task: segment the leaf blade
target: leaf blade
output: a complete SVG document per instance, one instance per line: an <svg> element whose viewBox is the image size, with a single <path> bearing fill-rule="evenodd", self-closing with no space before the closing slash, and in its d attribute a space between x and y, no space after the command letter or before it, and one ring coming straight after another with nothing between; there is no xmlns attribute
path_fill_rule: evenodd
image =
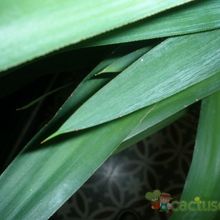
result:
<svg viewBox="0 0 220 220"><path fill-rule="evenodd" d="M160 0L153 1L149 0L144 1L138 0L134 1L130 0L120 0L116 1L112 0L90 0L84 1L76 0L58 1L42 0L38 1L18 0L15 4L13 0L3 0L0 4L1 11L0 18L0 54L1 58L0 63L0 72L9 68L31 60L34 58L47 54L50 52L91 37L133 22L170 8L189 2L190 0L169 0L165 2Z"/></svg>
<svg viewBox="0 0 220 220"><path fill-rule="evenodd" d="M197 196L201 197L201 201L208 203L208 201L217 201L217 205L220 199L219 188L220 174L219 176L220 154L220 137L217 132L220 128L220 93L217 92L204 100L202 106L195 148L192 162L185 185L181 200L189 202L195 200L193 199ZM172 220L179 219L181 220L186 219L199 219L203 220L210 219L218 219L220 215L218 209L212 210L201 210L197 207L195 211L187 210L180 212L175 212L173 217L171 217ZM211 174L211 178L206 176ZM206 205L205 207L213 208Z"/></svg>
<svg viewBox="0 0 220 220"><path fill-rule="evenodd" d="M219 48L220 42L220 30L168 39L143 56L104 87L100 90L77 110L58 130L55 134L56 135L90 127L118 118L144 107L151 105L185 89L219 72L220 66L219 60L220 58ZM120 96L120 102L117 100Z"/></svg>
<svg viewBox="0 0 220 220"><path fill-rule="evenodd" d="M173 36L193 33L205 31L212 30L220 28L220 2L217 0L207 0L205 1L196 2L193 4L184 6L176 10L165 12L155 17L146 19L135 24L123 27L118 30L114 30L109 33L90 39L78 45L78 47L89 47L122 43L136 41L151 39L162 37L168 37Z"/></svg>
<svg viewBox="0 0 220 220"><path fill-rule="evenodd" d="M147 115L149 110L147 109L134 113L131 117L120 119L95 129L91 129L65 138L56 142L48 142L43 146L39 146L39 142L34 144L20 154L3 174L0 178L0 196L5 199L0 201L0 208L1 218L5 220L16 219L20 220L31 219L47 219L51 215L79 188L104 161L114 150L127 135L133 127L134 127ZM110 137L108 133L115 133L115 137Z"/></svg>

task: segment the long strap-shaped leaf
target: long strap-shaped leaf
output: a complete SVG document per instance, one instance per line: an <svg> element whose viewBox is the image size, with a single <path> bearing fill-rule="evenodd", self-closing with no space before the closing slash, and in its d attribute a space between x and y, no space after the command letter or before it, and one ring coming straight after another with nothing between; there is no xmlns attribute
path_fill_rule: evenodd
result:
<svg viewBox="0 0 220 220"><path fill-rule="evenodd" d="M125 64L127 64L127 58L129 57L133 59L133 62L146 52L151 49L152 46L150 46L133 51L128 54L128 47L121 46L116 49L105 59L90 72L82 81L67 99L54 116L38 133L27 145L26 148L33 144L37 144L53 132L84 102L91 96L111 80L114 75L111 75L112 77L94 77L98 73L110 65L111 66L115 66L119 67L118 71L121 71L121 67ZM132 49L138 49L135 45ZM121 65L120 67L116 64L120 63ZM123 57L126 58L124 63ZM129 50L130 52L130 47Z"/></svg>
<svg viewBox="0 0 220 220"><path fill-rule="evenodd" d="M190 207L186 208L181 211L175 213L171 220L192 220L196 219L203 220L211 220L220 218L219 206L220 202L220 190L219 186L220 178L220 137L219 133L220 129L220 92L219 92L205 99L202 104L201 114L199 123L198 132L196 140L196 144L192 162L188 176L185 185L181 201L194 202ZM194 198L198 196L201 201L198 200L197 202L203 202L200 204L195 204ZM204 209L210 209L208 211Z"/></svg>
<svg viewBox="0 0 220 220"><path fill-rule="evenodd" d="M135 133L132 131L127 138L126 136L126 138L115 151L114 153L117 153L122 151L142 140L143 140L148 137L162 129L167 126L171 124L178 119L183 116L186 112L185 108L184 110L181 111L163 120L161 118L161 121L152 125L149 127L146 122L147 122L146 119L147 117L143 120L141 124L139 124L135 130L136 131ZM160 114L158 114L158 119L160 118ZM145 126L145 129L142 128Z"/></svg>
<svg viewBox="0 0 220 220"><path fill-rule="evenodd" d="M148 107L139 112L131 114L126 117L98 127L73 134L67 135L63 138L40 145L41 132L16 159L12 163L0 178L0 197L4 199L0 203L0 211L1 219L5 220L12 219L45 219L49 216L70 196L77 190L94 171L116 148L123 140L129 141L127 137L133 138L136 134L139 126L140 132L144 129L148 129L148 134L152 132L151 127L163 120L170 115L181 109L185 108L185 105L190 104L198 98L200 98L220 88L220 74L216 75L192 87L189 91L179 95L177 94L176 99L171 98L167 99L167 106L165 100L156 106ZM79 102L84 93L87 94L87 86L83 89L84 83L78 89L82 88L82 92L77 93L75 105ZM65 107L64 112L54 118L64 116L70 104L74 104L74 100L71 96L69 102ZM134 129L136 125L138 119L138 127ZM179 103L175 108L177 99ZM130 135L132 131L134 135Z"/></svg>
<svg viewBox="0 0 220 220"><path fill-rule="evenodd" d="M52 130L61 121L65 119L66 115L73 111L84 101L91 95L111 79L93 78L96 73L100 71L108 65L111 64L111 65L120 58L117 54L124 50L122 46L115 54L116 58L114 55L111 59L107 59L95 68L83 81L65 103L48 125L37 134L30 142L27 146L25 151L14 161L9 169L9 172L11 176L11 187L13 188L13 192L9 200L13 201L20 192L18 192L22 189L27 192L29 188L33 186L33 182L28 182L32 178L37 169L41 166L43 171L45 166L41 163L44 157L49 157L52 164L49 168L51 172L44 172L44 177L48 187L52 187L50 180L52 173L55 177L61 171L54 169L54 161L57 161L57 157L71 154L71 149L75 151L70 159L71 163L73 164L77 163L78 158L81 151L80 146L79 153L73 149L75 145L75 136L69 141L63 143L59 142L51 144L54 147L50 148L41 148L40 141L41 141L43 136ZM71 196L73 192L77 190L83 183L86 179L79 178L75 185L70 182L69 187L73 189L73 191L69 191L61 197L60 195L59 201L55 202L54 206L49 204L48 205L48 210L43 213L40 210L30 210L31 215L36 215L38 220L39 213L42 213L42 218L42 219L46 219L52 212L56 211L57 206L58 206L64 202L68 196ZM88 142L87 149L84 151L89 150L88 154L91 154L91 163L93 164L88 165L83 163L76 165L81 167L78 175L86 175L88 178L94 170L93 168L94 163L92 161L97 154L92 152L90 148L93 144ZM54 194L48 195L51 193L49 189L46 201L43 194L36 199L36 203L43 200L47 205L48 200L52 200L54 196L56 197L56 193L60 194L60 191L55 191ZM122 129L125 135L124 137L121 137L121 141L131 132L128 132L127 128L133 129L133 115L127 121L126 129ZM20 198L18 202L17 206L23 202L24 203L28 201L34 201L35 199L35 194L27 199L26 197ZM64 170L71 165L67 160L60 158L60 165ZM18 179L22 179L25 181L20 185L20 189L12 185L17 183ZM56 188L60 187L57 185L62 184L68 180L65 178L54 184ZM2 216L2 213L5 213L6 209L4 209L1 213L2 218L5 219L12 218L7 214ZM5 183L0 184L0 196L2 199L4 189L1 188ZM106 153L110 154L114 149L110 149L107 145ZM41 182L37 187L36 191L41 191ZM139 58L133 55L137 52L131 52L131 56L135 59ZM7 205L7 201L5 199L1 204L2 206ZM17 212L22 212L22 208L17 207ZM92 132L94 136L97 133L89 130L88 133ZM104 154L102 154L101 160L105 160ZM108 132L113 132L110 125ZM8 202L9 209L13 203ZM16 169L11 170L15 163ZM106 146L100 143L100 148ZM98 167L100 166L100 162L96 161ZM42 173L38 173L39 179L40 179ZM39 153L37 150L37 146L40 146ZM118 146L120 143L115 144L114 148ZM124 123L120 122L118 128ZM97 137L103 134L101 130L100 133ZM23 161L19 166L18 161ZM6 177L1 177L0 183L2 180ZM113 141L111 146L113 146L115 142ZM82 156L82 161L86 159ZM22 216L21 219L26 218L25 216ZM31 152L35 148L36 151ZM73 172L72 174L77 178ZM116 139L119 138L120 134ZM86 136L84 135L78 135L81 136ZM98 147L96 150L99 151ZM145 110L148 112L148 109ZM33 163L31 162L36 161Z"/></svg>
<svg viewBox="0 0 220 220"><path fill-rule="evenodd" d="M220 29L214 31L168 39L148 52L99 91L79 108L50 138L65 133L94 126L123 116L144 107L149 106L155 103L173 95L219 72L220 68L220 55L219 51L220 47Z"/></svg>
<svg viewBox="0 0 220 220"><path fill-rule="evenodd" d="M143 55L150 50L153 46L147 46L134 51L126 55L116 58L112 63L108 65L103 69L96 74L95 74L96 76L99 75L106 73L119 73L123 71L134 62Z"/></svg>
<svg viewBox="0 0 220 220"><path fill-rule="evenodd" d="M0 71L5 70L9 68L63 47L97 35L133 22L168 9L185 3L192 0L169 0L165 1L157 0L100 0L67 0L63 1L53 0L16 0L1 0L0 5Z"/></svg>
<svg viewBox="0 0 220 220"><path fill-rule="evenodd" d="M138 112L139 116L129 115L127 119L123 119L124 123L115 121L109 124L106 124L97 129L91 129L78 135L66 136L66 140L48 143L40 148L35 144L32 145L15 160L3 175L0 180L0 196L5 199L0 202L0 212L3 219L31 219L29 218L45 219L76 190L80 187L80 186L91 174L94 170L94 166L100 166L96 163L101 163L115 148L106 142L109 137L109 133L115 134L113 139L111 135L109 142L115 142L119 135L122 141L121 131L129 133L128 126L130 130L134 125L134 118L138 119L140 115ZM141 111L149 120L148 122L151 123L150 114L154 108L152 107ZM213 77L212 83L202 87L209 89L213 84L214 88L218 79ZM145 120L143 116L140 124ZM160 116L161 111L157 111ZM196 91L196 84L194 91Z"/></svg>
<svg viewBox="0 0 220 220"><path fill-rule="evenodd" d="M154 110L153 106L145 109L140 112L137 112L126 117L86 131L74 135L66 136L62 139L40 145L36 142L31 145L21 154L17 158L9 167L0 178L0 198L6 198L0 201L0 209L1 219L5 220L12 219L45 219L49 216L74 192L79 188L82 184L94 171L110 154L116 147L131 131L135 126L137 121L141 123L148 118L148 122L152 124L150 114ZM220 87L220 77L215 76L210 84L203 84L203 91L205 87L207 91L212 87L216 89ZM199 91L200 87L195 86L194 91ZM157 113L159 118L162 113L160 109ZM171 110L174 105L169 105ZM109 133L113 134L110 137Z"/></svg>
<svg viewBox="0 0 220 220"><path fill-rule="evenodd" d="M144 109L135 113L130 117L125 117L98 127L94 129L90 129L85 132L80 132L75 135L67 136L64 139L48 142L43 145L33 145L21 154L2 175L0 179L0 215L2 220L10 220L14 219L19 220L42 219L46 219L56 211L91 175L110 155L120 143L130 132L137 125L147 116L149 110Z"/></svg>
<svg viewBox="0 0 220 220"><path fill-rule="evenodd" d="M161 123L162 121L175 114L179 111L187 107L193 103L198 101L211 94L216 91L220 90L220 71L219 73L181 92L164 100L153 105L153 109L149 112L148 117L143 120L141 124L135 128L123 142L122 145L129 145L130 143L134 143L142 139L144 135L149 133L153 126ZM147 107L151 109L151 106Z"/></svg>
<svg viewBox="0 0 220 220"><path fill-rule="evenodd" d="M148 47L141 48L130 53L124 55L118 56L110 57L100 63L89 75L89 77L91 76L93 77L101 74L108 73L118 73L122 71L127 67L137 60L137 59L149 50L150 50L152 46L148 46ZM68 84L55 89L44 94L36 99L21 107L17 108L17 110L23 110L33 106L34 105L46 97L60 91L60 90L64 89L69 86L73 84L72 83L68 83ZM100 81L103 81L103 85L108 82L108 80L102 80ZM89 79L87 76L86 80L88 83ZM98 81L94 77L93 81ZM122 48L118 48L119 51L119 49L123 50L123 46ZM98 66L100 70L97 69ZM91 77L90 80L91 82Z"/></svg>
<svg viewBox="0 0 220 220"><path fill-rule="evenodd" d="M129 42L170 36L187 34L192 33L210 30L220 28L220 0L204 0L202 1L198 1L193 4L187 5L180 8L176 10L165 12L164 13L154 17L145 19L139 22L119 29L91 39L87 41L81 43L78 47L87 46L87 47L104 45Z"/></svg>

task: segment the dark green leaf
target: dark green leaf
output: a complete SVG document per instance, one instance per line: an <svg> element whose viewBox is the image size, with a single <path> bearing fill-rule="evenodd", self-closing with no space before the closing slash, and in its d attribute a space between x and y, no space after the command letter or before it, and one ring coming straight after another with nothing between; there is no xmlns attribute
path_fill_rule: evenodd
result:
<svg viewBox="0 0 220 220"><path fill-rule="evenodd" d="M196 210L191 211L189 207L184 210L177 212L177 210L171 220L192 220L196 219L203 220L216 220L220 218L219 208L220 200L219 184L220 180L220 137L219 133L220 129L220 92L219 92L207 98L203 101L196 142L193 158L189 173L187 178L182 196L180 201L185 201L189 203L194 201L194 204L190 207ZM195 197L199 197L203 204L195 204ZM209 211L203 209L208 209L209 207ZM213 206L213 202L215 203Z"/></svg>
<svg viewBox="0 0 220 220"><path fill-rule="evenodd" d="M67 135L64 139L48 142L42 145L36 143L25 150L17 157L0 178L0 197L5 199L0 199L0 215L2 220L25 220L36 219L40 220L46 219L52 215L93 173L110 155L135 126L136 126L145 118L148 113L149 109L144 109L134 113L130 116L119 119L104 125L99 126L94 129L89 129L84 132L79 132L73 135ZM109 133L114 134L110 136Z"/></svg>
<svg viewBox="0 0 220 220"><path fill-rule="evenodd" d="M193 85L218 73L220 69L220 55L219 51L220 45L220 30L216 30L210 32L178 37L166 40L147 53L100 90L77 110L59 129L53 136L97 125L123 116L144 107L149 106L173 95Z"/></svg>

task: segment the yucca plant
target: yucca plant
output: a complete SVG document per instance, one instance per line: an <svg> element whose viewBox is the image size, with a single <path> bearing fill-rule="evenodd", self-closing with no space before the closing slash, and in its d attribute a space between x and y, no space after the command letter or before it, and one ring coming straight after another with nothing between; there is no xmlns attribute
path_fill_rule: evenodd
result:
<svg viewBox="0 0 220 220"><path fill-rule="evenodd" d="M184 109L202 99L201 114L193 159L182 196L183 200L190 201L198 194L206 200L220 200L219 182L220 178L220 139L219 132L220 126L220 47L220 0L214 0L153 0L67 0L63 1L49 0L16 0L3 0L0 4L0 69L1 97L16 91L37 78L46 66L43 61L45 57L50 59L51 54L59 54L59 59L54 62L52 71L54 75L66 69L75 70L75 65L87 65L81 59L88 48L92 48L93 56L99 47L112 52L109 56L103 56L102 61L83 79L49 122L36 134L3 172L0 179L0 220L13 220L48 219L94 172L107 158L171 123L183 114ZM189 219L208 220L220 218L220 214L218 210L205 212L195 211L175 212L171 219ZM54 91L50 89L41 97L21 109L27 108L63 88L63 86ZM20 76L13 75L22 72L27 65L32 69L27 78L12 82ZM65 51L75 54L70 63L60 66L58 62L65 60ZM7 92L2 86L8 81ZM91 60L91 67L97 63ZM81 63L75 62L76 56ZM53 80L54 76L48 75ZM67 84L70 89L72 84Z"/></svg>

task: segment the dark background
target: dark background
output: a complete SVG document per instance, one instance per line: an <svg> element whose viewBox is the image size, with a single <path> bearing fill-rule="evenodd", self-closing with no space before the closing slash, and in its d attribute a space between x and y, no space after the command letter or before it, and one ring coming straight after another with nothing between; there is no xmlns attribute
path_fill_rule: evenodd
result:
<svg viewBox="0 0 220 220"><path fill-rule="evenodd" d="M96 172L81 188L78 192L69 199L51 218L51 220L110 220L167 219L166 214L153 211L150 207L150 203L144 198L145 193L157 189L170 193L177 199L180 197L192 157L194 143L199 109L198 104L189 108L188 112L185 116L166 128L126 150L108 159ZM43 125L48 122L69 95L82 79L106 56L114 49L114 46L100 47L92 49L84 49L79 51L65 50L60 53L55 53L31 63L9 71L11 72L0 79L0 147L1 151L0 156L0 167L2 172L16 155ZM71 82L71 85L56 93L49 96L42 101L27 109L18 111L16 109L25 105L47 92Z"/></svg>

